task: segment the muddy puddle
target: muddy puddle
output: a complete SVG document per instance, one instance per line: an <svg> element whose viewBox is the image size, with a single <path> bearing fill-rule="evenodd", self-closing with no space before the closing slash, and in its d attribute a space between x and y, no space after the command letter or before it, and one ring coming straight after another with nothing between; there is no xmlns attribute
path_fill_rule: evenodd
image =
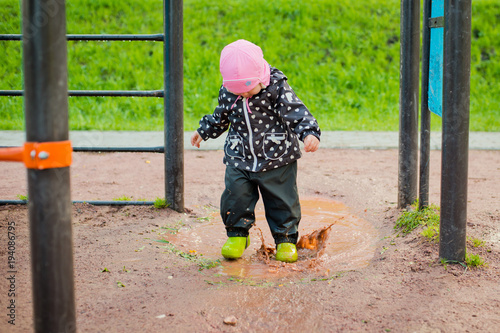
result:
<svg viewBox="0 0 500 333"><path fill-rule="evenodd" d="M212 269L224 275L246 278L278 278L295 274L315 272L330 276L338 272L362 268L367 266L374 253L374 244L378 234L377 230L367 221L352 214L344 204L334 201L321 198L306 198L301 200L302 218L299 227L300 240L297 244L299 257L298 262L291 264L287 264L274 260L275 245L265 218L264 207L259 204L256 208L256 223L250 232L251 244L245 251L243 257L237 260L226 260L221 257L220 250L227 238L224 227L218 212L214 213L208 221L203 221L188 228L181 228L177 234L165 236L166 239L185 252L195 253L211 260L221 259L222 265Z"/></svg>

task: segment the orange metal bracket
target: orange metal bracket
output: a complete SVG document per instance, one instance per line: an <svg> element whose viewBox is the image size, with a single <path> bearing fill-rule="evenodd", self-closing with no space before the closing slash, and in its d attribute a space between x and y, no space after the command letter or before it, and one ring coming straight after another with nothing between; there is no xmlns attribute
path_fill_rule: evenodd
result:
<svg viewBox="0 0 500 333"><path fill-rule="evenodd" d="M42 142L26 142L23 147L5 148L0 149L0 161L12 161L23 162L27 168L40 170L52 168L59 168L71 166L72 161L72 150L71 141Z"/></svg>

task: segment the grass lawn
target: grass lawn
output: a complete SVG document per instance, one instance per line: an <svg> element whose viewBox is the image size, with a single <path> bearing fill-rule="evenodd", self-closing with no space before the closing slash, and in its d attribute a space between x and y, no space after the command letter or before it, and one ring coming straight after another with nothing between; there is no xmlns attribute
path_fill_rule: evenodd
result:
<svg viewBox="0 0 500 333"><path fill-rule="evenodd" d="M261 46L267 61L284 72L289 78L289 83L319 121L323 130L397 131L399 106L400 1L350 0L325 1L319 0L314 2L291 0L220 1L184 0L184 117L186 131L195 129L200 118L214 109L221 80L218 65L220 51L227 44L242 37ZM156 90L163 88L163 42L82 42L68 41L68 82L70 90ZM500 7L498 0L474 0L472 22L471 81L471 115L470 130L475 131L500 131ZM159 0L124 1L110 0L67 0L67 34L142 34L161 33L163 28L163 2ZM113 98L71 97L69 101L71 130L163 130L163 100L159 98ZM22 57L21 42L0 40L0 90L22 89ZM0 97L0 130L24 129L22 97ZM0 34L21 33L20 0L0 0ZM432 115L432 130L441 130L441 118Z"/></svg>

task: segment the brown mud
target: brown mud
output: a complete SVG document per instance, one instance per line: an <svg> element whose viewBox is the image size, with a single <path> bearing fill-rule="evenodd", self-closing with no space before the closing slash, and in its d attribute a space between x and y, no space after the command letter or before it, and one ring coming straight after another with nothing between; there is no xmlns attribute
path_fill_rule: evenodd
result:
<svg viewBox="0 0 500 333"><path fill-rule="evenodd" d="M500 151L469 151L469 163L467 229L469 253L477 254L486 260L488 267L473 268L439 262L438 246L422 237L419 229L406 236L399 235L393 228L400 211L396 208L398 154L396 150L324 150L305 155L299 162L298 182L302 205L301 236L331 226L321 255L303 256L296 264L278 263L269 250L268 263L256 254L261 247L274 248L262 208L258 208L256 225L251 231L251 244L239 261L227 261L220 257L220 249L226 236L218 214L220 195L223 190L224 169L221 151L185 151L185 213L150 207L99 207L76 203L72 209L76 319L79 332L403 332L497 332L500 325L500 176ZM163 197L163 155L123 153L106 154L76 153L71 172L72 200L110 200L124 196L136 200ZM0 332L33 332L33 325L29 229L26 207L2 206L0 214L0 309L6 309L8 300L7 259L8 234L6 226L10 221L16 223L16 326L8 324L5 310L0 317ZM16 164L0 163L0 197L13 200L26 193L26 171ZM440 205L440 152L432 150L430 168L430 202ZM474 246L472 239L483 240L482 246Z"/></svg>

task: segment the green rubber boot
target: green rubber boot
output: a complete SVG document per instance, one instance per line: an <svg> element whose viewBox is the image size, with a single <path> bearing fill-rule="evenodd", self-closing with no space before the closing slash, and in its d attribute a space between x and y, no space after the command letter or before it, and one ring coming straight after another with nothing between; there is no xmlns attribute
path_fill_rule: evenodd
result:
<svg viewBox="0 0 500 333"><path fill-rule="evenodd" d="M298 254L297 252L296 245L292 243L281 243L277 245L276 260L284 262L291 263L296 262L298 258Z"/></svg>
<svg viewBox="0 0 500 333"><path fill-rule="evenodd" d="M247 237L229 237L225 244L223 246L221 252L223 257L227 259L237 259L241 257L245 249L249 246L250 242L249 236Z"/></svg>

